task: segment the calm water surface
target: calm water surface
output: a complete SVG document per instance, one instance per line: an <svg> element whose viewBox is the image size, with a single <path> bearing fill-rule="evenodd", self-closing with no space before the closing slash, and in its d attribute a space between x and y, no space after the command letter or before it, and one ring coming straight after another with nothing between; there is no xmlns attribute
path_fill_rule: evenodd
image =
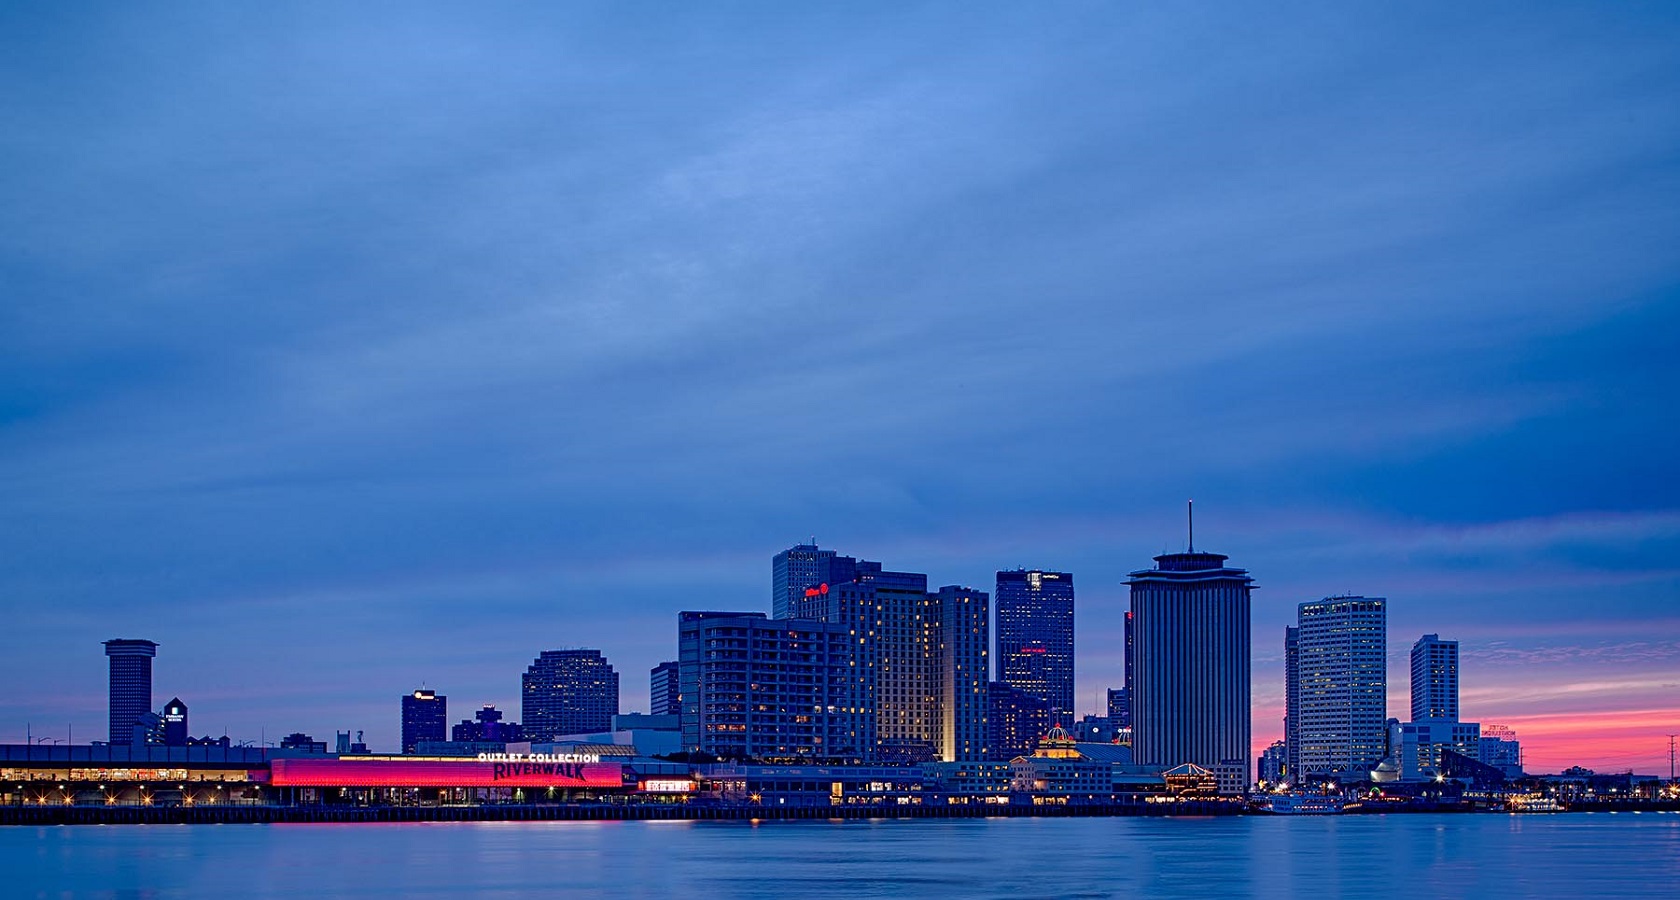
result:
<svg viewBox="0 0 1680 900"><path fill-rule="evenodd" d="M1680 814L1547 815L1404 815L1313 818L890 820L869 822L729 823L659 822L178 826L94 826L0 829L0 897L95 896L117 897L518 896L572 892L579 895L737 897L1191 897L1388 896L1401 898L1567 896L1680 898Z"/></svg>

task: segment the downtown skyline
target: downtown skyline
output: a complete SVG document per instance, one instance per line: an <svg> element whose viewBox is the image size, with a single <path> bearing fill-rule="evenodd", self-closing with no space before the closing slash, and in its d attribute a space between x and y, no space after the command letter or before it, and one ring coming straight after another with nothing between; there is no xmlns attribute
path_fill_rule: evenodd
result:
<svg viewBox="0 0 1680 900"><path fill-rule="evenodd" d="M1427 632L1461 642L1462 718L1516 729L1532 770L1667 771L1666 734L1680 729L1680 482L1675 466L1680 234L1680 13L1666 5L1253 9L1235 4L1205 13L1065 7L960 15L940 5L861 5L839 12L764 7L751 16L581 6L535 12L413 9L399 21L367 9L143 11L114 6L0 10L0 79L12 121L0 152L0 598L17 640L0 659L0 736L103 734L107 696L100 640L155 639L157 699L183 698L198 730L247 737L360 728L383 747L398 742L397 698L425 684L464 708L519 709L519 672L543 649L599 647L622 675L622 709L644 708L649 668L673 656L679 609L763 610L768 555L805 540L986 591L999 570L1033 566L1077 576L1076 712L1094 712L1121 675L1126 574L1183 545L1182 501L1203 501L1199 540L1251 571L1254 752L1283 733L1282 635L1300 603L1348 593L1388 598L1388 714L1405 718L1407 648Z"/></svg>

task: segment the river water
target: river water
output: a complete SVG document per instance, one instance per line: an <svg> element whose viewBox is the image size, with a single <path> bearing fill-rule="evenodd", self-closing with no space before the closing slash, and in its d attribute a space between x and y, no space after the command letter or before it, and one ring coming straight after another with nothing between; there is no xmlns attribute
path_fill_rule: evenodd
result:
<svg viewBox="0 0 1680 900"><path fill-rule="evenodd" d="M1517 815L1486 814L1293 817L921 820L806 822L594 822L318 825L80 826L0 828L0 897L104 896L113 897L523 896L569 892L580 896L809 897L1278 897L1469 897L1497 900L1527 896L1680 897L1680 813Z"/></svg>

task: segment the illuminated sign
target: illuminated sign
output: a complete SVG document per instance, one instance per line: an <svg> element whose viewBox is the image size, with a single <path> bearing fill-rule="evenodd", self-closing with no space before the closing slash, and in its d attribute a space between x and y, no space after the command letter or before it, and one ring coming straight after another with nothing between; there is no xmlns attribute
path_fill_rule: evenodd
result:
<svg viewBox="0 0 1680 900"><path fill-rule="evenodd" d="M477 760L481 762L580 763L587 764L598 763L602 760L600 754L576 753L519 754L511 753L478 753Z"/></svg>
<svg viewBox="0 0 1680 900"><path fill-rule="evenodd" d="M622 765L596 762L378 758L374 759L281 759L271 760L271 783L278 787L499 787L572 788L583 787L618 788L623 786Z"/></svg>
<svg viewBox="0 0 1680 900"><path fill-rule="evenodd" d="M805 597L812 598L827 594L829 591L829 585L825 582L816 587L810 587L805 590Z"/></svg>
<svg viewBox="0 0 1680 900"><path fill-rule="evenodd" d="M1046 648L1042 647L1022 647L1019 652L1031 654L1042 654L1046 653Z"/></svg>
<svg viewBox="0 0 1680 900"><path fill-rule="evenodd" d="M645 792L664 793L682 793L693 792L696 788L695 781L687 779L649 779L642 782L641 790Z"/></svg>

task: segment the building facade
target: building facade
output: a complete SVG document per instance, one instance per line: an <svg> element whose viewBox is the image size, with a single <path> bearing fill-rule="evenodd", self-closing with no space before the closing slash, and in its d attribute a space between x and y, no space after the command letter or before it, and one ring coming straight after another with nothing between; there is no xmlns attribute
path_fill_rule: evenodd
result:
<svg viewBox="0 0 1680 900"><path fill-rule="evenodd" d="M650 715L681 715L681 693L677 660L660 663L650 671Z"/></svg>
<svg viewBox="0 0 1680 900"><path fill-rule="evenodd" d="M774 618L802 618L799 606L807 591L824 584L835 584L853 581L856 575L856 558L839 556L836 551L819 549L816 543L793 546L776 554L772 561L772 614Z"/></svg>
<svg viewBox="0 0 1680 900"><path fill-rule="evenodd" d="M857 662L852 680L860 705L875 710L873 760L901 762L978 760L986 758L985 741L987 735L990 596L985 592L949 585L929 594L925 574L885 571L879 562L859 560L852 564L854 580L842 583L822 583L803 592L798 605L799 616L845 627Z"/></svg>
<svg viewBox="0 0 1680 900"><path fill-rule="evenodd" d="M1300 770L1299 757L1300 742L1295 730L1300 720L1300 709L1299 628L1291 626L1285 628L1284 653L1285 683L1284 752L1284 763L1282 772L1286 780L1293 780Z"/></svg>
<svg viewBox="0 0 1680 900"><path fill-rule="evenodd" d="M401 698L402 752L409 755L415 752L420 741L439 742L447 740L447 698L428 689L417 689Z"/></svg>
<svg viewBox="0 0 1680 900"><path fill-rule="evenodd" d="M610 730L612 717L619 713L619 675L598 649L542 651L522 676L522 729L526 740L540 742L551 741L562 735Z"/></svg>
<svg viewBox="0 0 1680 900"><path fill-rule="evenodd" d="M109 665L109 702L108 739L111 744L129 745L133 741L134 726L152 710L152 669L158 643L149 640L137 639L111 639L103 642Z"/></svg>
<svg viewBox="0 0 1680 900"><path fill-rule="evenodd" d="M1292 655L1286 637L1287 741L1297 766L1296 775L1309 779L1330 775L1363 778L1381 763L1387 746L1386 675L1386 599L1344 595L1299 604Z"/></svg>
<svg viewBox="0 0 1680 900"><path fill-rule="evenodd" d="M163 743L167 746L187 746L190 738L188 707L177 697L166 703L162 711L163 733Z"/></svg>
<svg viewBox="0 0 1680 900"><path fill-rule="evenodd" d="M681 719L683 749L735 760L858 761L872 752L874 717L858 694L853 674L856 661L848 628L817 620L769 619L763 613L686 611L679 614L679 678L683 699Z"/></svg>
<svg viewBox="0 0 1680 900"><path fill-rule="evenodd" d="M1437 634L1426 634L1413 645L1411 652L1411 681L1410 686L1412 721L1434 719L1457 721L1459 717L1459 646L1457 641L1441 640Z"/></svg>
<svg viewBox="0 0 1680 900"><path fill-rule="evenodd" d="M996 572L996 600L997 614L996 653L1000 681L1050 702L1055 724L1070 725L1074 713L1075 623L1073 579L1071 573L1019 569Z"/></svg>
<svg viewBox="0 0 1680 900"><path fill-rule="evenodd" d="M1250 742L1250 596L1252 580L1245 570L1226 566L1226 555L1192 551L1155 557L1155 568L1132 572L1129 580L1135 656L1132 702L1133 752L1138 765L1173 767L1188 762L1215 772L1224 791L1239 793L1245 791L1252 768Z"/></svg>
<svg viewBox="0 0 1680 900"><path fill-rule="evenodd" d="M1043 698L1028 694L999 680L988 685L988 755L994 761L1005 761L1031 753L1040 740L1048 734L1053 724L1050 704Z"/></svg>
<svg viewBox="0 0 1680 900"><path fill-rule="evenodd" d="M1276 786L1285 782L1284 770L1286 763L1286 741L1277 741L1270 745L1260 756L1257 765L1257 780L1261 785Z"/></svg>

